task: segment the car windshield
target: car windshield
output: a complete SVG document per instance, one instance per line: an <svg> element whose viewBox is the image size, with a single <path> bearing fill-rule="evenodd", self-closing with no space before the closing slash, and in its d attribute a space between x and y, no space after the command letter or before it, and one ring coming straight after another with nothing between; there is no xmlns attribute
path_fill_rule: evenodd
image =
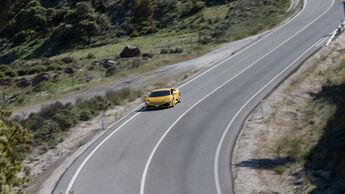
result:
<svg viewBox="0 0 345 194"><path fill-rule="evenodd" d="M162 91L155 91L150 93L149 97L157 97L166 96L170 95L170 91L168 90L164 90Z"/></svg>

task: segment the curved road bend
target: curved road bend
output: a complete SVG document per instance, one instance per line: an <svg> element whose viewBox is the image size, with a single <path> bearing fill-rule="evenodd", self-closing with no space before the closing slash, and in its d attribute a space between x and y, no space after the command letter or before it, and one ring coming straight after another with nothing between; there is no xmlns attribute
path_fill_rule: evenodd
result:
<svg viewBox="0 0 345 194"><path fill-rule="evenodd" d="M344 15L342 1L338 0L307 0L303 9L293 20L272 32L252 45L231 57L227 60L206 71L180 87L183 96L181 104L177 104L174 108L154 111L142 111L135 112L128 116L109 130L82 154L68 169L57 184L53 193L65 193L67 189L73 190L75 194L197 194L232 193L232 185L230 167L232 149L245 117L265 96L303 61L307 55L315 51L321 44L320 40L327 41L325 37L337 27Z"/></svg>

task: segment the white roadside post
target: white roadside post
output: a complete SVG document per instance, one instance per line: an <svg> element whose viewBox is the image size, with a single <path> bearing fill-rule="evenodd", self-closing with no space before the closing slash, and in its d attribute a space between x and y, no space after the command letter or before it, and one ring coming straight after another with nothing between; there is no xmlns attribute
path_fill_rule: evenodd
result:
<svg viewBox="0 0 345 194"><path fill-rule="evenodd" d="M105 126L104 121L103 112L100 112L101 125L103 131L104 129L105 131Z"/></svg>
<svg viewBox="0 0 345 194"><path fill-rule="evenodd" d="M262 116L261 119L265 118L264 117L264 111L263 104L260 105L261 115Z"/></svg>

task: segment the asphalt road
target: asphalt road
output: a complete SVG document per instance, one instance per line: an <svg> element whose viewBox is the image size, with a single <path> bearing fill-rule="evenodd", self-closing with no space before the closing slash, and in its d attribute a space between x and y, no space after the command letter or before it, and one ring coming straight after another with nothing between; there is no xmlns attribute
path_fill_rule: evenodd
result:
<svg viewBox="0 0 345 194"><path fill-rule="evenodd" d="M169 194L211 194L232 193L232 184L230 168L231 160L231 152L243 122L247 115L264 97L299 65L309 55L317 50L322 44L328 40L326 36L336 28L344 17L342 1L336 0L307 0L303 10L291 21L270 33L260 40L221 63L199 74L180 86L182 97L182 103L178 104L173 108L153 111L138 110L117 123L103 136L99 139L70 166L56 186L54 193L66 192L69 188L76 194Z"/></svg>

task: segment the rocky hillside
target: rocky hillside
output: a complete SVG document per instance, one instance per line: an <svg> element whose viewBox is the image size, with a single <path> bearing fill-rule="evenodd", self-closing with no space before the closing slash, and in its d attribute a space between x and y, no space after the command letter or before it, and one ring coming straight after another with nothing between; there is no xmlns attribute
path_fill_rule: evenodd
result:
<svg viewBox="0 0 345 194"><path fill-rule="evenodd" d="M52 56L72 48L83 48L88 45L107 43L125 36L136 37L164 31L199 31L203 33L202 40L205 44L213 38L217 39L222 36L229 27L255 17L260 18L275 16L284 12L290 1L286 0L260 0L254 1L244 0L131 0L18 0L2 0L0 10L0 64L8 64L19 59L28 59ZM216 16L210 19L204 17L200 12L205 9L215 7L219 5L229 5L223 10L226 17ZM259 25L251 33L260 30L270 21Z"/></svg>

